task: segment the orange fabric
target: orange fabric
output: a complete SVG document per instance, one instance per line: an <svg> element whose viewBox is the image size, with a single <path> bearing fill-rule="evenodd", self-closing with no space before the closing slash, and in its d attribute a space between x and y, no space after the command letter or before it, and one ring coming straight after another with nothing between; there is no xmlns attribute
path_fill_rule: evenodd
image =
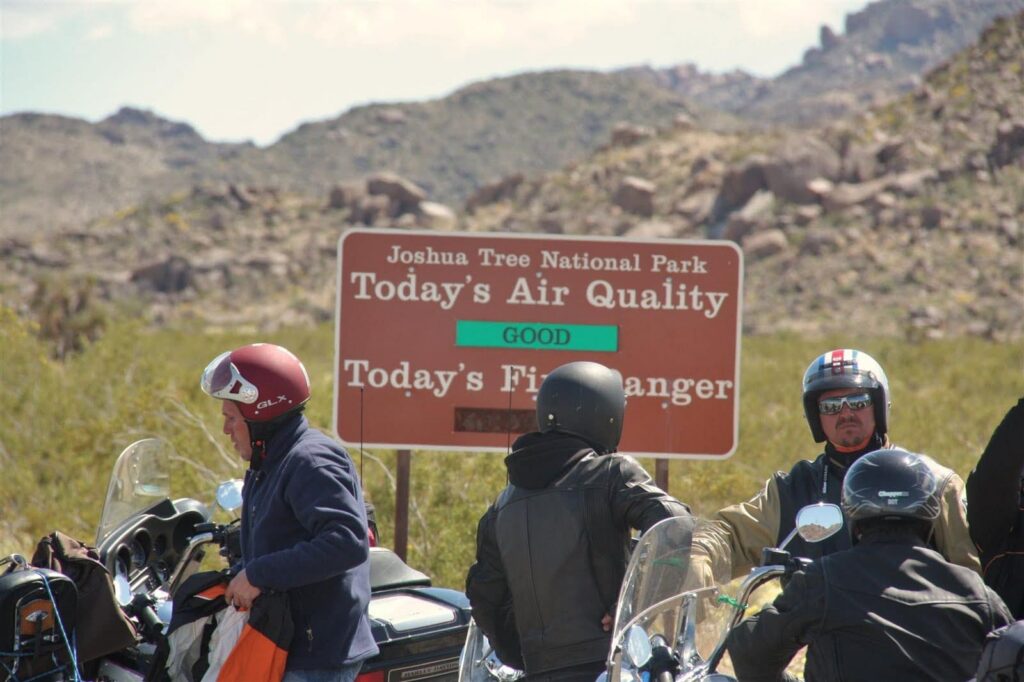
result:
<svg viewBox="0 0 1024 682"><path fill-rule="evenodd" d="M226 592L226 583L218 583L198 593L194 596L199 598L212 600L223 596Z"/></svg>
<svg viewBox="0 0 1024 682"><path fill-rule="evenodd" d="M252 682L262 680L272 681L283 679L288 650L279 648L266 636L247 624L244 628L234 648L221 669L217 678L218 682Z"/></svg>

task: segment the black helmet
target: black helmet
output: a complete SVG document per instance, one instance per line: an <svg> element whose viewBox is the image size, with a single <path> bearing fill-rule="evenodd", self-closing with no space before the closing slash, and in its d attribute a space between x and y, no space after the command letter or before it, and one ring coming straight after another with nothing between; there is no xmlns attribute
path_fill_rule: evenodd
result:
<svg viewBox="0 0 1024 682"><path fill-rule="evenodd" d="M842 493L842 507L854 532L858 523L871 519L906 519L926 522L930 525L939 516L940 504L936 494L938 482L926 456L895 448L873 451L861 457L851 465L845 476Z"/></svg>
<svg viewBox="0 0 1024 682"><path fill-rule="evenodd" d="M1015 682L1024 681L1024 621L1018 621L988 633L977 670L976 677L972 682Z"/></svg>
<svg viewBox="0 0 1024 682"><path fill-rule="evenodd" d="M547 375L540 388L537 398L537 422L541 432L557 431L572 434L583 438L597 450L604 453L616 451L621 435L625 403L622 375L618 372L596 362L578 361L560 366Z"/></svg>
<svg viewBox="0 0 1024 682"><path fill-rule="evenodd" d="M804 374L802 385L805 414L815 441L822 442L826 440L818 409L818 399L823 392L843 388L867 388L872 396L876 430L879 435L887 434L887 425L891 402L888 379L880 364L866 353L853 349L837 349L822 354L811 363Z"/></svg>

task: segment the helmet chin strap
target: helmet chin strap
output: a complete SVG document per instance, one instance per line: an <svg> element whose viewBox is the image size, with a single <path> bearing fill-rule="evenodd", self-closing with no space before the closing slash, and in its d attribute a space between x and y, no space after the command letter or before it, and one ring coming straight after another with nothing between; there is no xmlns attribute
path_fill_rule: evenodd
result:
<svg viewBox="0 0 1024 682"><path fill-rule="evenodd" d="M281 426L303 411L303 407L301 406L266 422L257 422L246 420L249 432L252 454L249 461L249 469L259 472L265 461L267 444Z"/></svg>
<svg viewBox="0 0 1024 682"><path fill-rule="evenodd" d="M249 428L251 455L249 461L249 469L255 471L260 471L266 456L266 438L261 434L257 437L257 432L265 430L261 428L266 424L255 422L246 422Z"/></svg>

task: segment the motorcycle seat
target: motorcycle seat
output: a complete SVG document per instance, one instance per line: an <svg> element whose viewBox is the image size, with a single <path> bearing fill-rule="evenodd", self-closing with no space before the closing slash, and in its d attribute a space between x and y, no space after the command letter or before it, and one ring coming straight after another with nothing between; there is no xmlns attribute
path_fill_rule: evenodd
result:
<svg viewBox="0 0 1024 682"><path fill-rule="evenodd" d="M392 550L380 547L370 547L370 575L371 591L375 591L407 587L428 587L432 584L430 578L425 574L409 566L396 554Z"/></svg>

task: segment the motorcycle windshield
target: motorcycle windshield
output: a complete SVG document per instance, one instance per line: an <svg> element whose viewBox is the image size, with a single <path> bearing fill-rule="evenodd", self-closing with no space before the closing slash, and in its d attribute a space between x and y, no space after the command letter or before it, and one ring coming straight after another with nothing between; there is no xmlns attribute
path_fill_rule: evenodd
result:
<svg viewBox="0 0 1024 682"><path fill-rule="evenodd" d="M608 661L609 669L619 669L629 630L635 626L641 628L647 636L648 641L660 636L670 648L676 649L686 628L691 628L691 638L695 640L698 623L686 623L688 603L696 599L701 599L702 607L691 610L690 614L708 616L708 610L718 610L714 598L716 588L701 585L697 574L690 571L691 543L699 522L690 517L664 519L647 531L640 539L632 554L621 589L617 608L611 648ZM714 640L715 633L706 631L700 639Z"/></svg>
<svg viewBox="0 0 1024 682"><path fill-rule="evenodd" d="M126 448L117 459L112 470L106 497L97 532L96 545L100 545L111 532L134 514L152 506L170 495L169 462L174 451L167 442L156 438L151 438L135 442Z"/></svg>

